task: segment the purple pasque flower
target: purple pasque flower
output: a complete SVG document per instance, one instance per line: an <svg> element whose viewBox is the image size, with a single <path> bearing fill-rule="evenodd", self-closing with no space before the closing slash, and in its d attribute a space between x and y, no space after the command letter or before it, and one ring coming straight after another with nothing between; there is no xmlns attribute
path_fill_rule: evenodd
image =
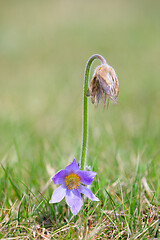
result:
<svg viewBox="0 0 160 240"><path fill-rule="evenodd" d="M60 184L60 185L53 193L51 199L48 203L55 203L59 202L65 197L66 202L69 206L71 208L71 212L75 215L78 213L82 205L81 193L82 194L83 194L91 200L94 201L99 201L99 199L87 188L84 185L90 185L95 177L96 173L92 171L81 171L75 159L74 158L73 162L64 169L60 171L55 175L54 175L52 179L54 184ZM85 184L81 185L80 183Z"/></svg>

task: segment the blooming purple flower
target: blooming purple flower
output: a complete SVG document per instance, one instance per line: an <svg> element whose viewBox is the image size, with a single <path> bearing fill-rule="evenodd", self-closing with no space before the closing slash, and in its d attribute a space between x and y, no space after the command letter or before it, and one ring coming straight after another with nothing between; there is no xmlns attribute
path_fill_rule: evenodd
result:
<svg viewBox="0 0 160 240"><path fill-rule="evenodd" d="M55 175L54 175L52 179L54 184L60 184L60 185L53 193L51 199L48 203L55 203L59 202L65 197L67 203L71 209L71 212L75 215L78 213L82 205L81 193L82 194L83 194L91 200L94 201L99 201L99 199L87 188L84 185L89 185L91 184L96 174L95 172L91 171L81 171L78 165L77 164L76 159L74 159L73 162L64 169L60 171ZM80 183L85 184L81 185Z"/></svg>

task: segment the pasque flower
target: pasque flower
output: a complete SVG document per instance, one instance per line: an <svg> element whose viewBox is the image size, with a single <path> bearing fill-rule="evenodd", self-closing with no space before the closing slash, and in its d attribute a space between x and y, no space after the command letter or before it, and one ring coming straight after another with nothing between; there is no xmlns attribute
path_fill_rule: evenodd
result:
<svg viewBox="0 0 160 240"><path fill-rule="evenodd" d="M99 201L99 199L86 187L83 185L90 185L95 177L96 173L92 171L81 171L75 159L74 158L73 162L64 169L58 172L52 179L54 184L60 184L60 185L53 193L51 199L49 203L55 203L59 202L65 197L66 202L69 206L71 208L71 212L75 215L78 213L82 205L81 193L82 194L83 194L91 200L94 201Z"/></svg>
<svg viewBox="0 0 160 240"><path fill-rule="evenodd" d="M110 99L114 102L116 103L117 102L117 98L119 91L119 84L118 79L115 72L113 68L107 64L102 64L101 66L97 67L93 76L93 77L90 82L87 92L86 96L91 98L92 103L98 106L100 99L102 99L105 106L106 98Z"/></svg>

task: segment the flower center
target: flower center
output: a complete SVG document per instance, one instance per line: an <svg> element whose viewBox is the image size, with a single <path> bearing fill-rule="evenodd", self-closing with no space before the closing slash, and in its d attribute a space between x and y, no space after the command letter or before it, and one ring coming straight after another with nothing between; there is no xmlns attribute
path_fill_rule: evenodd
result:
<svg viewBox="0 0 160 240"><path fill-rule="evenodd" d="M73 192L75 188L76 190L80 185L80 180L79 176L73 173L69 174L69 175L65 177L65 183L68 189L73 190Z"/></svg>

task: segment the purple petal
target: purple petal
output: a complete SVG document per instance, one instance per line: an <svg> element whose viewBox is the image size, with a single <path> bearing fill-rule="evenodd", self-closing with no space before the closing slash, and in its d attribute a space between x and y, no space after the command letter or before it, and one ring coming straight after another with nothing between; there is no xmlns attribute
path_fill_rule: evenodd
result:
<svg viewBox="0 0 160 240"><path fill-rule="evenodd" d="M80 169L76 161L76 159L74 159L72 163L65 168L66 172L67 170L69 174L71 172L76 172L80 170Z"/></svg>
<svg viewBox="0 0 160 240"><path fill-rule="evenodd" d="M99 200L91 191L91 190L81 185L80 186L78 189L79 192L83 194L91 200L94 201L99 201Z"/></svg>
<svg viewBox="0 0 160 240"><path fill-rule="evenodd" d="M58 173L54 175L52 179L55 185L56 184L63 184L65 181L65 177L67 174L67 172L64 168L62 171L61 169Z"/></svg>
<svg viewBox="0 0 160 240"><path fill-rule="evenodd" d="M57 188L56 189L53 193L50 201L48 202L51 203L55 203L59 202L63 199L66 194L66 188L65 188L61 186L60 186Z"/></svg>
<svg viewBox="0 0 160 240"><path fill-rule="evenodd" d="M80 182L86 185L90 185L91 184L93 180L96 175L96 172L90 171L78 171L77 174L80 178Z"/></svg>
<svg viewBox="0 0 160 240"><path fill-rule="evenodd" d="M79 211L82 205L81 194L76 190L72 191L68 189L67 188L66 196L66 200L67 204L71 207L71 211L73 215L77 215L77 214Z"/></svg>

